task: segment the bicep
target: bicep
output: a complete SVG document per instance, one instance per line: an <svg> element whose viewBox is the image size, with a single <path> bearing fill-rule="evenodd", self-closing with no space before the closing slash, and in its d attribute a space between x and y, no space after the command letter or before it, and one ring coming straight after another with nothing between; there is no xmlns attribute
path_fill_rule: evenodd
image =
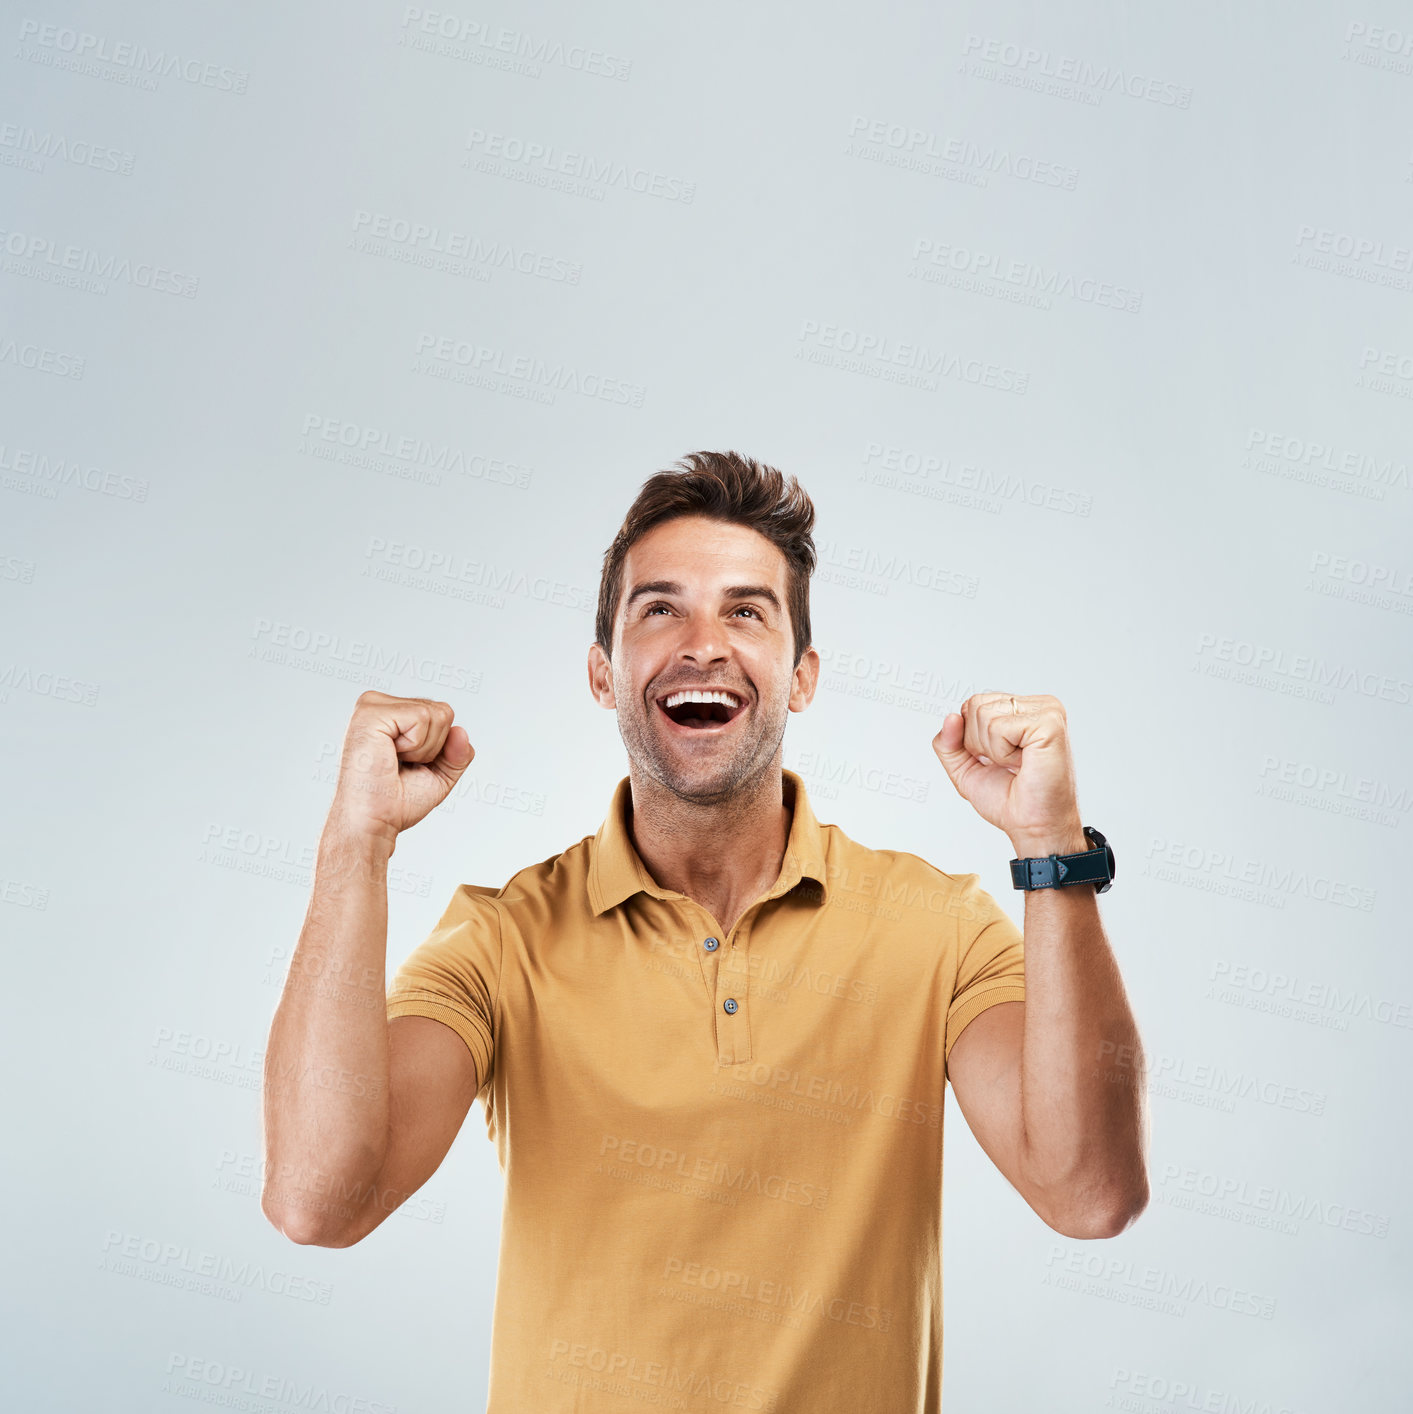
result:
<svg viewBox="0 0 1413 1414"><path fill-rule="evenodd" d="M1021 1046L1024 1022L1024 1001L1015 1000L994 1004L975 1016L957 1036L947 1060L947 1075L965 1120L981 1148L1011 1184L1021 1192L1020 1180L1023 1137L1021 1098Z"/></svg>
<svg viewBox="0 0 1413 1414"><path fill-rule="evenodd" d="M389 1131L387 1152L371 1193L364 1195L352 1242L369 1233L432 1177L452 1145L478 1092L480 1083L473 1057L461 1035L439 1020L407 1014L389 1020Z"/></svg>

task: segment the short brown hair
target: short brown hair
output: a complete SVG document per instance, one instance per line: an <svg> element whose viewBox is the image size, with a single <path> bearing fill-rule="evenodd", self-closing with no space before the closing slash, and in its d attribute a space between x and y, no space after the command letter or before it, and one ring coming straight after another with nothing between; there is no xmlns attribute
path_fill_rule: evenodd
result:
<svg viewBox="0 0 1413 1414"><path fill-rule="evenodd" d="M611 657L613 625L623 590L623 566L630 547L655 526L683 515L700 515L749 527L763 535L783 553L787 561L787 604L794 635L795 667L810 646L809 580L817 561L812 535L815 513L813 503L795 479L766 464L728 452L691 452L668 470L659 471L644 482L604 557L596 619L596 640L606 655Z"/></svg>

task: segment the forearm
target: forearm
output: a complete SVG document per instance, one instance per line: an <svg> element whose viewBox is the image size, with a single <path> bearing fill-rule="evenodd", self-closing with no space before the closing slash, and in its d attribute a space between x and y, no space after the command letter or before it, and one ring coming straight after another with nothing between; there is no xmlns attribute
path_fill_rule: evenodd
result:
<svg viewBox="0 0 1413 1414"><path fill-rule="evenodd" d="M1072 1227L1107 1236L1127 1225L1146 1203L1146 1115L1142 1048L1117 964L1105 934L1094 887L1085 884L1026 892L1024 925L1026 993L1021 1065L1021 1104L1024 1140L1023 1167L1046 1209ZM1083 839L1058 846L1059 853L1083 850Z"/></svg>
<svg viewBox="0 0 1413 1414"><path fill-rule="evenodd" d="M264 1075L265 1180L261 1206L272 1221L295 1240L314 1240L336 1232L355 1215L385 1160L389 1131L389 1049L385 1002L388 864L392 843L340 829L332 820L320 840L312 897L270 1032Z"/></svg>

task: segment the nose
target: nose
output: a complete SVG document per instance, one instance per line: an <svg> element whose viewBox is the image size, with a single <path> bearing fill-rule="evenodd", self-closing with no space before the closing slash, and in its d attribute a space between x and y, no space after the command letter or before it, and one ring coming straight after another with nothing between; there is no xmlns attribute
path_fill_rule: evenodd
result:
<svg viewBox="0 0 1413 1414"><path fill-rule="evenodd" d="M692 613L685 618L675 656L680 660L692 662L700 666L723 662L729 657L729 642L724 627L715 614Z"/></svg>

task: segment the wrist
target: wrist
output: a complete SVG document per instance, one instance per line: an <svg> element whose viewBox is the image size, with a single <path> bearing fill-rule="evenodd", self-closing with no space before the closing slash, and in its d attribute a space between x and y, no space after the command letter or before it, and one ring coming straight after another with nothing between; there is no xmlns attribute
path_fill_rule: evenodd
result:
<svg viewBox="0 0 1413 1414"><path fill-rule="evenodd" d="M369 864L386 864L393 854L397 843L397 833L389 829L330 818L319 842L318 853L321 857L354 860Z"/></svg>
<svg viewBox="0 0 1413 1414"><path fill-rule="evenodd" d="M1017 833L1009 837L1017 858L1043 858L1052 855L1062 855L1084 853L1090 849L1090 843L1079 823L1070 827L1029 834Z"/></svg>

